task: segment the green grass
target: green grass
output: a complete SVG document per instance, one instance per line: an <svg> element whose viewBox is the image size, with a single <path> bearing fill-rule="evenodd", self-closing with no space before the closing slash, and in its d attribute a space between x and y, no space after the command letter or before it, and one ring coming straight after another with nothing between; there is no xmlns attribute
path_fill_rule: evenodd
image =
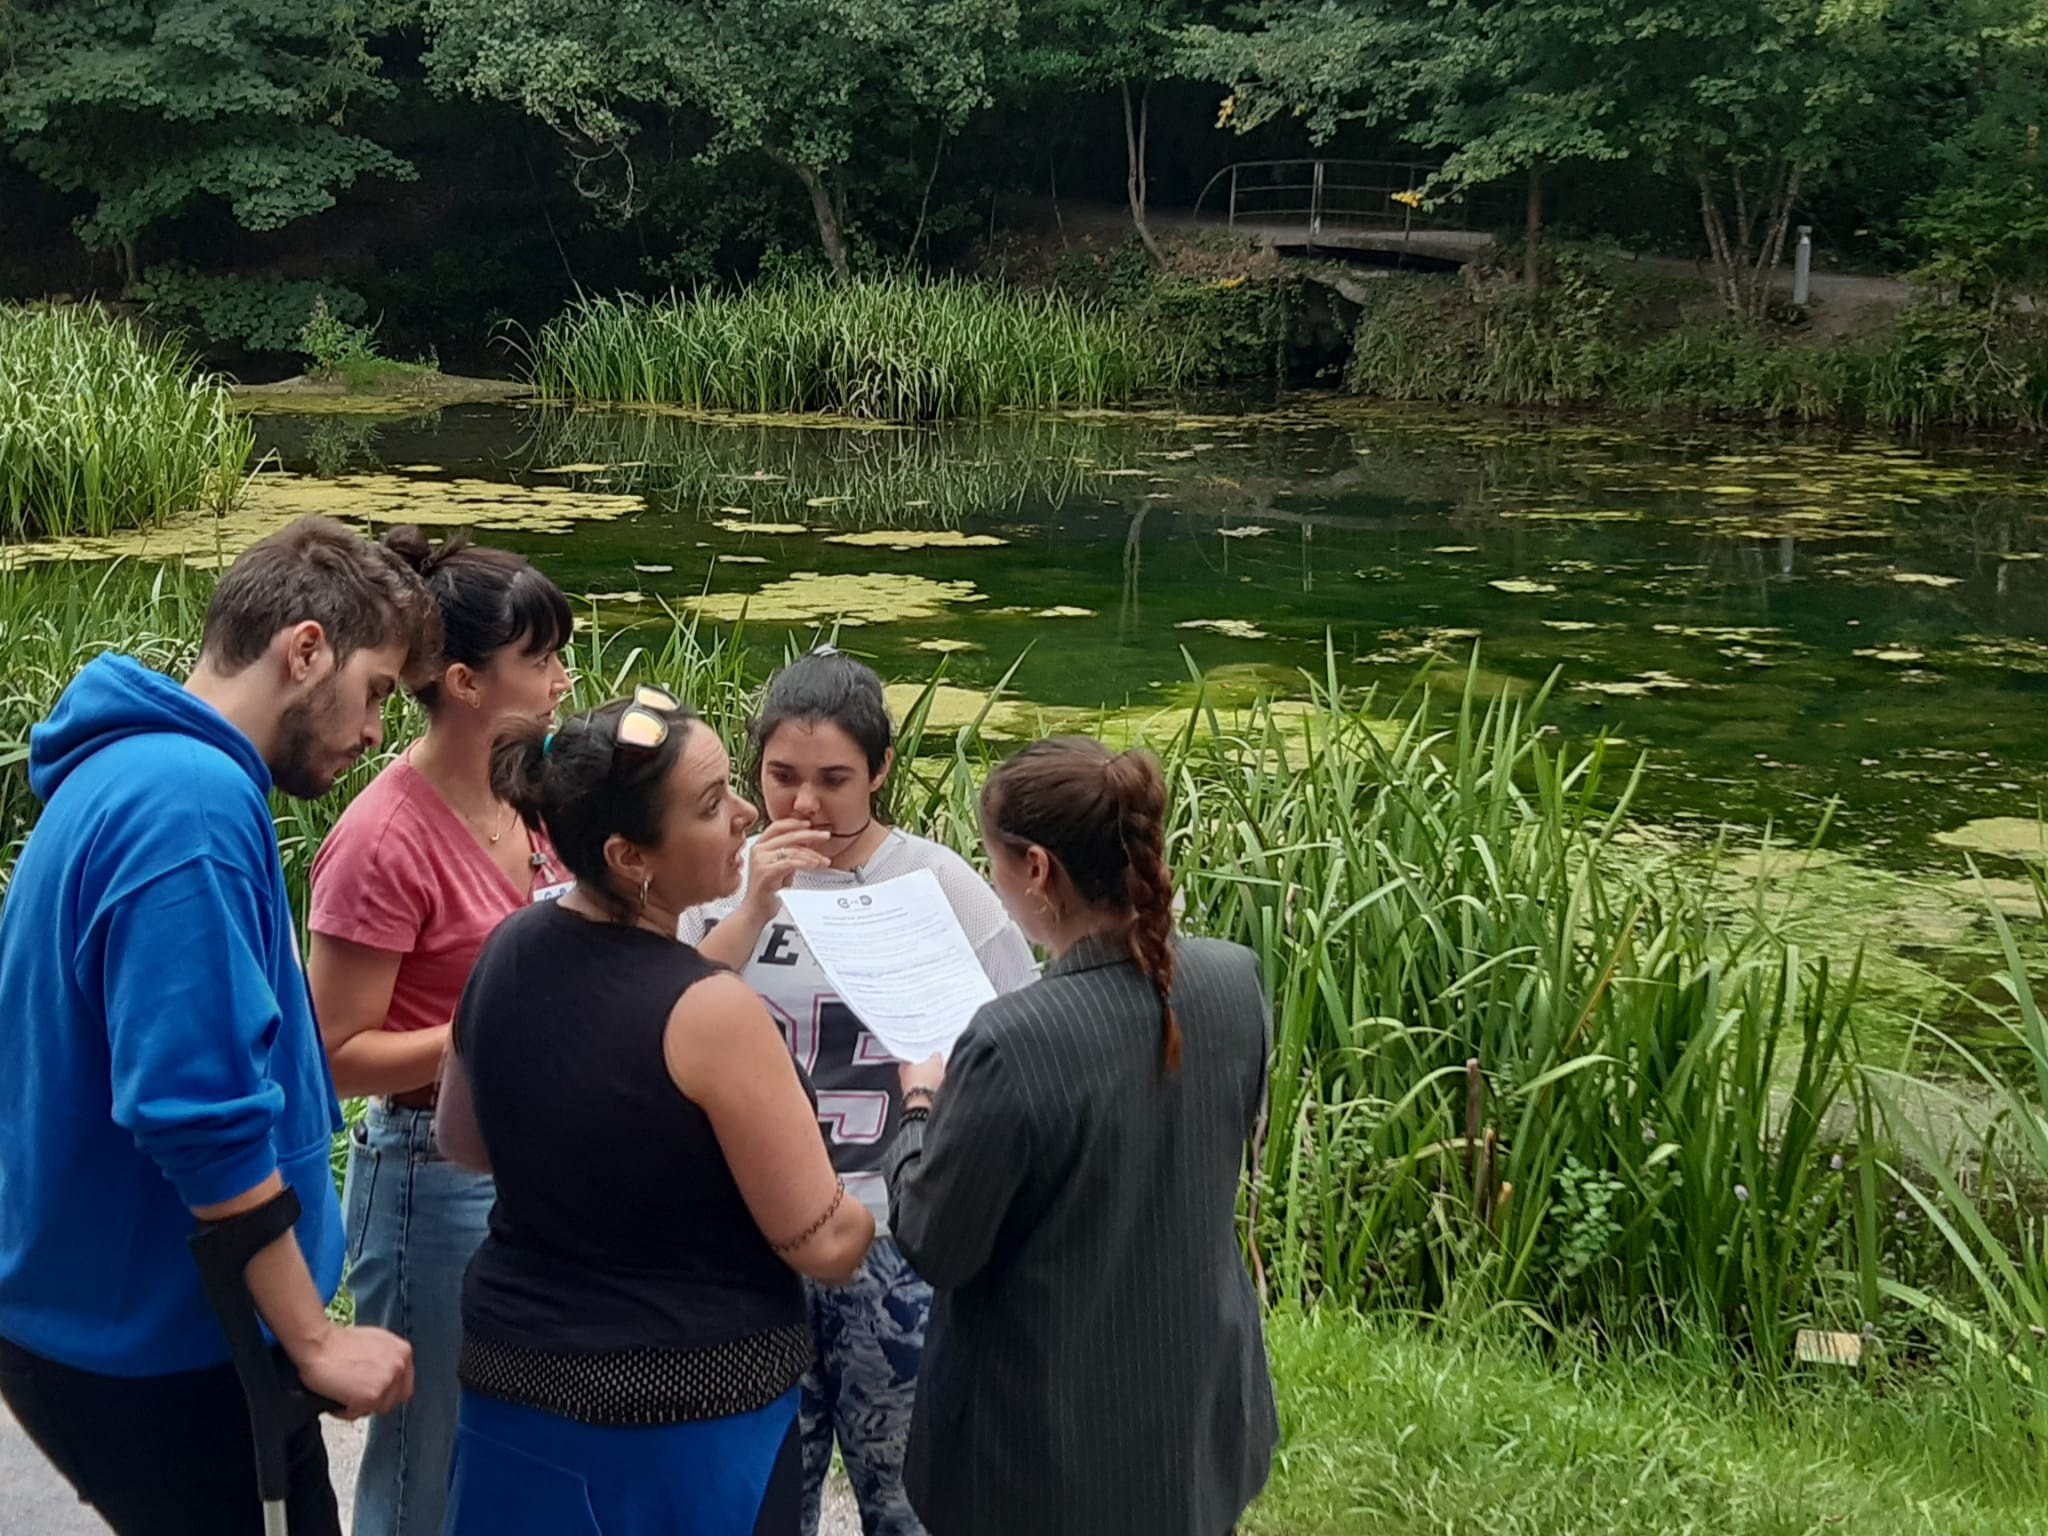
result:
<svg viewBox="0 0 2048 1536"><path fill-rule="evenodd" d="M1799 1536L1838 1530L1864 1536L2016 1536L2048 1531L2040 1443L2015 1425L2009 1392L1995 1375L1860 1379L1849 1372L1769 1388L1747 1380L1711 1352L1541 1353L1493 1326L1440 1334L1397 1320L1281 1310L1268 1318L1267 1335L1280 1399L1284 1442L1270 1487L1241 1525L1248 1536Z"/></svg>
<svg viewBox="0 0 2048 1536"><path fill-rule="evenodd" d="M1050 294L1029 295L955 280L888 278L845 283L805 280L651 302L633 297L586 299L544 327L532 343L532 378L542 393L563 400L661 405L745 413L829 413L874 420L911 421L987 416L1007 409L1100 408L1171 387L1183 374L1176 346L1164 334L1101 307Z"/></svg>
<svg viewBox="0 0 2048 1536"><path fill-rule="evenodd" d="M67 533L102 535L196 509L225 510L238 499L254 439L251 425L231 410L225 385L196 373L179 349L95 308L0 307L0 537L15 538Z"/></svg>

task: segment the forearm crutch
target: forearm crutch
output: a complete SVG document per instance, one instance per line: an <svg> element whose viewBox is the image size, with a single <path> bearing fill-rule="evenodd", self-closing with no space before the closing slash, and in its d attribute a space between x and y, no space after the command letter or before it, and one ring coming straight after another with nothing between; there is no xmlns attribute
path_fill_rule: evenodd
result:
<svg viewBox="0 0 2048 1536"><path fill-rule="evenodd" d="M262 1504L265 1536L288 1536L287 1501L289 1486L288 1445L293 1434L334 1405L305 1391L295 1378L280 1373L247 1282L246 1268L256 1254L293 1230L302 1210L297 1194L288 1186L264 1204L217 1222L204 1223L188 1238L206 1296L226 1338L247 1405L255 1454L257 1488Z"/></svg>

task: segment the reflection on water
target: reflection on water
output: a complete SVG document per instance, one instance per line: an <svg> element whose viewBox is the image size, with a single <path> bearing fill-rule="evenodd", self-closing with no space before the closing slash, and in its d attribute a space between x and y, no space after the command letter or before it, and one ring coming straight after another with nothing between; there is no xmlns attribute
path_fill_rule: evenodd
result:
<svg viewBox="0 0 2048 1536"><path fill-rule="evenodd" d="M859 619L847 640L896 675L924 675L944 652L955 684L988 685L1029 648L1015 685L1044 705L1117 707L1160 700L1186 681L1187 664L1320 669L1327 633L1347 683L1406 685L1421 661L1443 659L1448 682L1479 643L1486 690L1528 690L1563 668L1553 719L1569 730L1606 729L1655 752L1647 807L1665 816L1813 824L1829 797L1842 799L1841 832L1875 856L1917 861L1937 831L1996 815L2032 818L2048 741L2037 707L2048 687L2048 473L2021 452L1976 446L1923 451L1872 440L1522 422L1311 402L1264 414L1037 417L922 431L718 422L662 414L461 408L340 438L313 419L265 418L258 427L292 470L331 474L381 468L431 483L498 479L642 503L623 518L509 534L575 589L683 605L708 593L707 614L730 618L754 595L749 624L778 649L782 630Z"/></svg>

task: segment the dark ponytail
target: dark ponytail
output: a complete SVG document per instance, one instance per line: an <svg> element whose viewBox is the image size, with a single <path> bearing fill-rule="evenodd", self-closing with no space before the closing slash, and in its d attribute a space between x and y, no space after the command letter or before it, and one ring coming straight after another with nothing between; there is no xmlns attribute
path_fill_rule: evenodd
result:
<svg viewBox="0 0 2048 1536"><path fill-rule="evenodd" d="M1058 862L1079 896L1091 906L1119 914L1132 960L1154 985L1160 1001L1162 1057L1169 1071L1180 1067L1182 1035L1171 997L1174 969L1173 884L1165 859L1166 786L1155 759L1137 750L1115 754L1091 738L1067 737L1031 743L993 770L981 794L984 830L1014 847L1041 846Z"/></svg>
<svg viewBox="0 0 2048 1536"><path fill-rule="evenodd" d="M538 724L520 726L498 737L491 758L492 790L531 826L543 826L562 862L585 892L620 916L631 908L624 895L612 888L604 848L614 835L646 848L660 843L665 816L667 776L698 721L688 708L663 712L671 728L659 748L634 762L614 762L618 721L633 700L623 698L570 718L551 734Z"/></svg>
<svg viewBox="0 0 2048 1536"><path fill-rule="evenodd" d="M495 741L490 762L490 783L495 796L513 809L530 828L543 825L543 799L550 732L538 723L518 726Z"/></svg>
<svg viewBox="0 0 2048 1536"><path fill-rule="evenodd" d="M537 657L563 649L572 637L573 615L566 597L554 582L517 552L475 544L466 530L458 530L435 547L418 526L406 525L387 530L380 543L419 575L439 609L443 634L441 666L432 678L413 689L416 698L430 713L440 701L441 677L448 665L459 662L480 671L497 651L516 644L526 656Z"/></svg>

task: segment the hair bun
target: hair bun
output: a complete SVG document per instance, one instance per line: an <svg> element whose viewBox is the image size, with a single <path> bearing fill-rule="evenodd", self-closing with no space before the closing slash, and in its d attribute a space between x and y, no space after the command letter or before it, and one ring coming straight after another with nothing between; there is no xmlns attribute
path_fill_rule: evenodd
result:
<svg viewBox="0 0 2048 1536"><path fill-rule="evenodd" d="M405 562L415 573L424 579L435 562L433 550L423 530L415 525L403 525L387 530L380 540L381 544Z"/></svg>
<svg viewBox="0 0 2048 1536"><path fill-rule="evenodd" d="M384 546L400 557L425 581L452 558L470 546L471 540L469 529L460 529L443 539L438 547L433 546L422 529L416 525L401 525L388 530L382 540Z"/></svg>

